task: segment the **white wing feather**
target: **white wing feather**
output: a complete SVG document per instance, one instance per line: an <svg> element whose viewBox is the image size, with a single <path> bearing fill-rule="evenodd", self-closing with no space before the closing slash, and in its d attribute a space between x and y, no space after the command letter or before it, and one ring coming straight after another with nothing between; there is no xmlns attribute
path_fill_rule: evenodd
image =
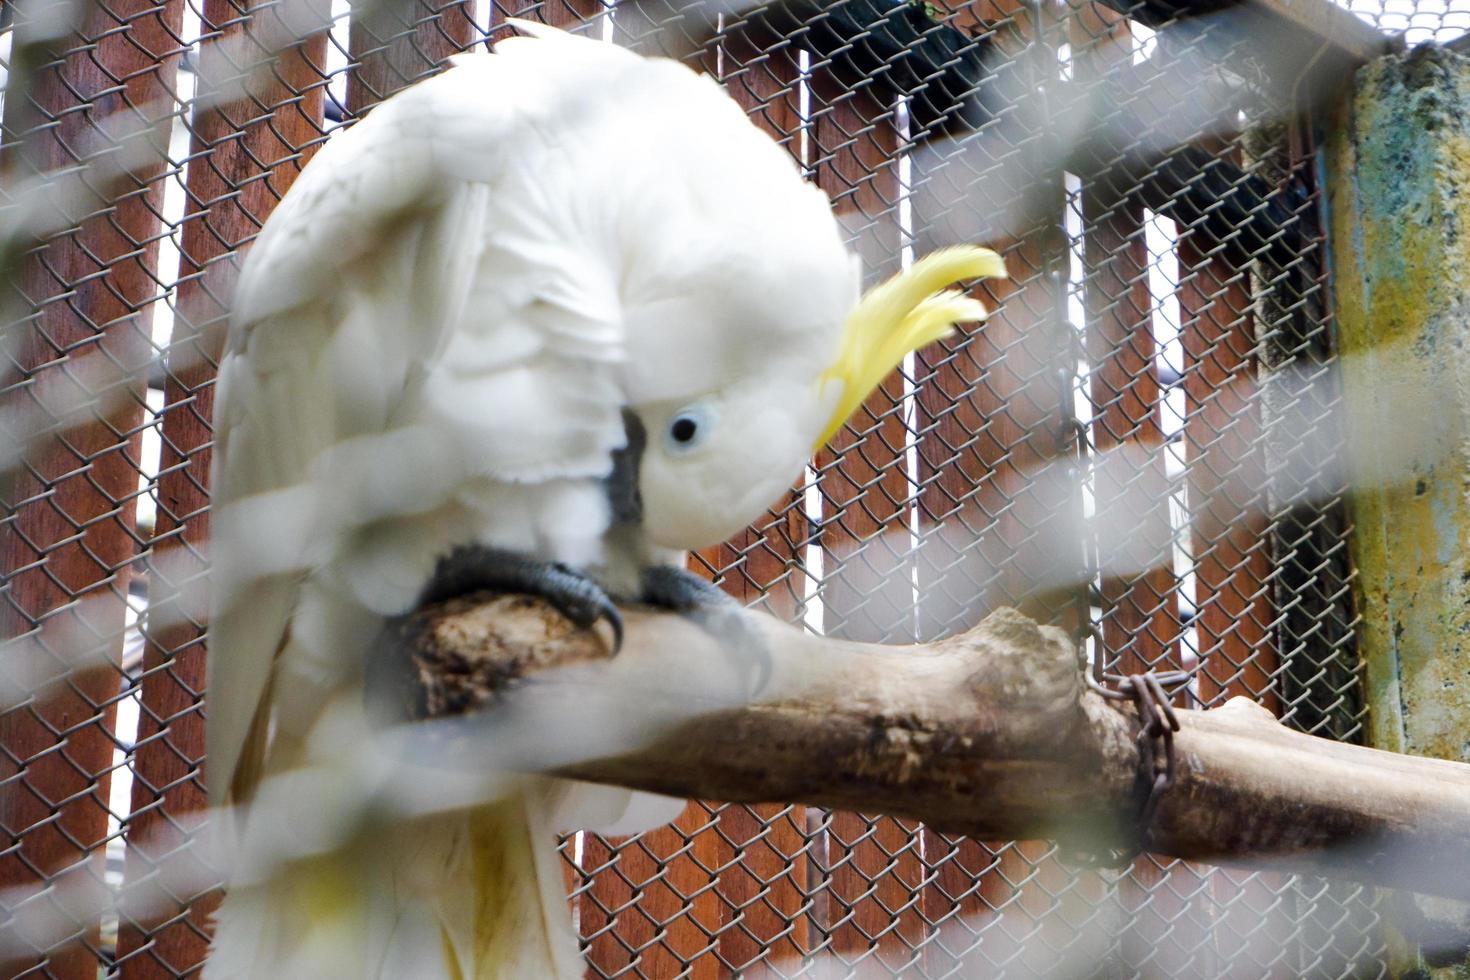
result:
<svg viewBox="0 0 1470 980"><path fill-rule="evenodd" d="M331 641L292 636L306 581L381 613L399 612L422 584L435 556L452 540L504 533L503 545L582 558L605 528L604 502L592 482L605 473L622 434L616 366L624 353L615 285L596 273L608 266L562 235L549 234L526 201L559 157L548 119L642 61L607 45L560 39L503 44L498 54L461 58L457 67L380 105L362 122L321 149L270 221L249 256L235 296L233 333L220 374L214 537L215 575L208 743L211 797L225 800L252 733L269 719L261 707L275 670L293 673L293 685L276 685L277 720L309 712L351 666L333 625L313 630ZM571 522L547 520L551 497ZM575 540L555 540L569 525L579 528ZM532 484L568 480L553 493Z"/></svg>

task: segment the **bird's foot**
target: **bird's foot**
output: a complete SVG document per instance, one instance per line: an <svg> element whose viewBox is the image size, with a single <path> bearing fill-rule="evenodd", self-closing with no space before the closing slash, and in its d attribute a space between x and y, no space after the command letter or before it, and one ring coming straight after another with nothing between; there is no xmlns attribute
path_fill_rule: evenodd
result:
<svg viewBox="0 0 1470 980"><path fill-rule="evenodd" d="M612 653L616 654L622 645L624 630L621 614L603 588L587 575L562 564L539 560L512 552L480 546L461 546L439 561L429 582L419 599L419 606L442 601L479 591L528 594L545 599L574 624L583 629L592 629L599 620L606 620L613 633Z"/></svg>
<svg viewBox="0 0 1470 980"><path fill-rule="evenodd" d="M671 566L654 566L643 570L641 584L643 601L676 612L690 619L719 641L723 647L754 668L756 678L754 692L763 691L772 676L773 661L762 632L741 604L714 584L682 568Z"/></svg>

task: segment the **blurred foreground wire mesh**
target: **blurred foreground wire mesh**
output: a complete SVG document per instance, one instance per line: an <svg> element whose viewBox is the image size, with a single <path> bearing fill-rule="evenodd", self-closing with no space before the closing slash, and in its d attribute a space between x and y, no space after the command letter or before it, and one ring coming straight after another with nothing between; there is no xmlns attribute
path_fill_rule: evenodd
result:
<svg viewBox="0 0 1470 980"><path fill-rule="evenodd" d="M831 196L873 280L938 245L971 240L1003 250L1013 278L988 296L1000 311L984 328L910 358L757 528L690 561L739 597L826 634L897 643L938 639L1007 604L1071 629L1098 669L1182 668L1195 673L1184 699L1200 708L1243 694L1306 731L1352 741L1361 719L1331 320L1313 137L1317 94L1344 79L1342 61L1387 30L1447 42L1470 26L1470 6L1356 1L1333 40L1267 37L1250 5L1198 15L1167 1L962 4L803 0L768 6L555 0L513 9L483 1L153 0L6 3L0 7L3 133L0 138L4 460L3 603L7 653L0 693L0 954L4 975L170 977L198 973L216 876L194 847L201 813L210 423L213 371L239 257L297 173L330 133L458 51L483 46L507 16L529 17L679 56L715 75ZM1047 843L953 839L904 822L794 806L737 807L693 802L676 825L622 841L577 834L564 847L569 888L593 976L1370 977L1385 971L1371 889L1296 877L1236 872L1143 856L1123 871L1076 871Z"/></svg>

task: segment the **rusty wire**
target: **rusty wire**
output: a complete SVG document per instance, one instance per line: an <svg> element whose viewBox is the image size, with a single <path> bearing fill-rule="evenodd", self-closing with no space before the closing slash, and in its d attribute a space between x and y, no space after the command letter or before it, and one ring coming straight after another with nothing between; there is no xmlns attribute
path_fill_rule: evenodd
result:
<svg viewBox="0 0 1470 980"><path fill-rule="evenodd" d="M1189 683L1192 673L1183 670L1125 675L1104 674L1102 680L1115 686L1105 686L1089 672L1084 672L1084 679L1090 690L1109 701L1133 701L1139 721L1137 740L1139 755L1138 782L1142 799L1133 823L1133 846L1092 857L1084 862L1095 866L1120 867L1129 864L1148 848L1154 815L1163 796L1175 782L1177 758L1172 736L1181 728L1172 701L1177 689Z"/></svg>
<svg viewBox="0 0 1470 980"><path fill-rule="evenodd" d="M613 16L596 0L554 0L517 9L429 0L350 6L319 0L104 0L74 5L4 2L0 54L7 78L0 152L0 267L4 268L5 634L25 661L0 702L0 933L40 907L66 924L46 934L8 933L28 954L7 967L19 976L183 976L197 973L217 892L207 865L182 878L161 871L191 857L200 814L209 432L214 363L237 259L310 153L360 110L493 35L509 13L609 30L618 41L665 48L716 75L828 192L875 276L934 246L969 239L1001 246L1012 272L991 324L914 356L757 527L692 561L739 598L831 634L892 643L936 639L1008 604L1076 630L1098 677L1180 671L1191 708L1249 696L1304 731L1355 740L1363 726L1346 538L1320 198L1294 82L1219 19L1145 24L1103 4L798 2L759 8L626 2ZM591 966L598 976L1048 976L1105 963L1108 976L1380 976L1384 959L1371 890L1297 877L1234 873L1142 855L1117 874L1071 868L1049 843L965 841L899 821L794 806L742 807L693 802L676 825L618 842L580 835L565 842L570 891ZM148 914L77 912L68 895L151 896ZM1455 31L1457 14L1399 17L1381 6L1364 12L1390 30ZM1142 743L1169 755L1162 727ZM1165 763L1143 806L1168 785Z"/></svg>

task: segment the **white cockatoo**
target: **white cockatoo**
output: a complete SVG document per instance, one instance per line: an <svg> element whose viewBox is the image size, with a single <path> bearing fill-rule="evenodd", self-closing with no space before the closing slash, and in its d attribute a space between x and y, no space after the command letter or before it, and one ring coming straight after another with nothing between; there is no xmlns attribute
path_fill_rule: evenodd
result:
<svg viewBox="0 0 1470 980"><path fill-rule="evenodd" d="M295 831L290 822L256 815L270 785L321 759L323 716L364 702L364 659L387 621L430 599L483 589L541 594L583 626L620 625L612 599L651 601L696 617L719 608L720 592L683 571L684 551L720 542L754 519L906 353L987 312L950 285L964 278L1005 275L1000 258L985 249L955 248L930 256L859 301L859 273L825 197L715 83L680 65L527 23L524 32L392 97L320 150L265 225L240 276L219 384L207 770L213 803L236 805L244 837ZM556 977L581 975L553 833L583 819L556 806L568 783L530 776L501 798L378 833L369 849L285 864L277 874L236 879L219 912L209 977Z"/></svg>

